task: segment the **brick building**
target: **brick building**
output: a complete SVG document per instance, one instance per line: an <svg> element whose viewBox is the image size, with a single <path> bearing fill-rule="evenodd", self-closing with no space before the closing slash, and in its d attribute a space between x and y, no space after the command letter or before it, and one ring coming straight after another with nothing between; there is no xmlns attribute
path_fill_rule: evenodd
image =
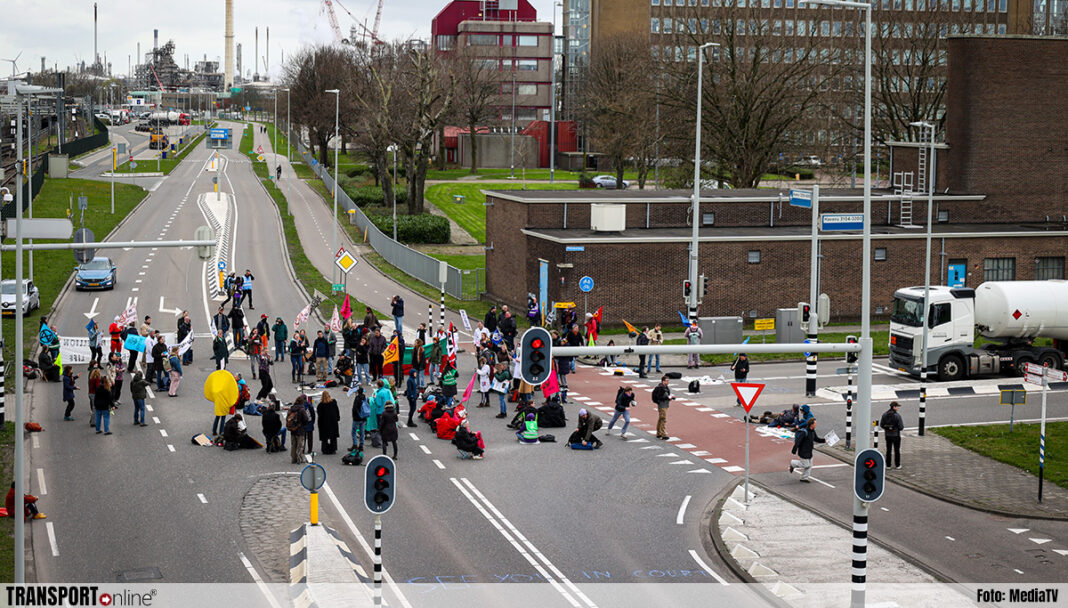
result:
<svg viewBox="0 0 1068 608"><path fill-rule="evenodd" d="M1068 244L1068 122L1068 82L1062 71L1068 63L1068 39L1013 37L962 37L949 40L949 83L945 144L939 144L932 249L931 281L946 284L950 267L966 269L965 284L973 287L986 280L1064 279ZM613 322L622 317L633 323L672 319L683 309L682 284L686 277L690 231L690 191L514 191L489 192L487 198L487 297L513 305L522 305L528 292L538 294L541 272L546 269L548 301L582 301L577 281L586 274L595 280L590 307L604 304ZM787 190L704 191L700 203L699 272L710 277L710 293L700 311L701 316L740 315L765 317L808 298L811 211L789 206ZM887 314L895 288L923 283L924 231L921 226L901 227L902 200L910 204L918 224L926 217L926 194L904 195L888 189L872 192L872 313L877 317ZM861 236L858 232L822 234L821 290L831 297L832 318L849 319L859 317ZM822 213L862 212L861 190L823 189L820 194ZM916 147L895 145L893 163L895 172L916 171ZM604 222L603 212L623 221L620 227Z"/></svg>

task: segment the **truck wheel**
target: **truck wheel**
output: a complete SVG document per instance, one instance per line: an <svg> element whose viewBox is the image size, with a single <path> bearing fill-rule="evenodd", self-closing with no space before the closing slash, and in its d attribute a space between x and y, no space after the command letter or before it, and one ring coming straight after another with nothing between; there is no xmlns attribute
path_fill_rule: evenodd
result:
<svg viewBox="0 0 1068 608"><path fill-rule="evenodd" d="M1040 354L1039 365L1047 366L1053 369L1062 369L1062 361L1060 356L1055 351L1045 351Z"/></svg>
<svg viewBox="0 0 1068 608"><path fill-rule="evenodd" d="M963 360L958 354L945 355L939 362L938 369L938 376L941 381L953 381L962 379L964 375L964 364Z"/></svg>
<svg viewBox="0 0 1068 608"><path fill-rule="evenodd" d="M1016 375L1020 377L1024 376L1026 372L1025 368L1028 363L1032 364L1036 363L1033 357L1029 355L1025 355L1020 357L1016 360L1014 364Z"/></svg>

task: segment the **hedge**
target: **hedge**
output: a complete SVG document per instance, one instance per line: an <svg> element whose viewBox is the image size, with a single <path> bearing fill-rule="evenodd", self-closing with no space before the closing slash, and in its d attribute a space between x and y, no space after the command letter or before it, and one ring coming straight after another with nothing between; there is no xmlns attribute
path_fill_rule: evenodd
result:
<svg viewBox="0 0 1068 608"><path fill-rule="evenodd" d="M397 237L400 242L410 243L444 244L450 241L450 224L446 217L425 213L418 215L398 215L398 232ZM385 234L392 236L393 227L391 215L370 215L369 219Z"/></svg>
<svg viewBox="0 0 1068 608"><path fill-rule="evenodd" d="M358 207L364 207L370 205L377 205L379 206L387 204L382 187L372 186L348 187L343 184L343 189ZM396 196L396 201L399 206L407 204L407 192L403 189L395 190Z"/></svg>

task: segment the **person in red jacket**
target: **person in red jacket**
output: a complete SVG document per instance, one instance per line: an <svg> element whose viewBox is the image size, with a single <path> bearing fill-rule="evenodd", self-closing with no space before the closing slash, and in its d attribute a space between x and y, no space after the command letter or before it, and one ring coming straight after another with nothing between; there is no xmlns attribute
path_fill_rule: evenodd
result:
<svg viewBox="0 0 1068 608"><path fill-rule="evenodd" d="M24 517L35 519L45 519L46 515L40 512L36 505L38 498L30 494L24 494ZM13 517L13 513L15 509L15 482L12 482L9 491L6 496L5 501L5 507L7 511L8 517Z"/></svg>
<svg viewBox="0 0 1068 608"><path fill-rule="evenodd" d="M111 339L110 346L110 353L121 353L122 347L122 339L121 337L122 329L116 322L112 322L109 327L109 334Z"/></svg>

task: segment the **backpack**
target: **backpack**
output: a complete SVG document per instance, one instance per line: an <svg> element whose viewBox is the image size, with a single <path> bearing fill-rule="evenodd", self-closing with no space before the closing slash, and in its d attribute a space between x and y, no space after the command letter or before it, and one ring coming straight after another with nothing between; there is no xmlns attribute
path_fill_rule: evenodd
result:
<svg viewBox="0 0 1068 608"><path fill-rule="evenodd" d="M358 448L352 450L342 457L341 462L342 460L343 465L348 465L357 466L361 464L363 459L363 453Z"/></svg>
<svg viewBox="0 0 1068 608"><path fill-rule="evenodd" d="M291 407L286 417L286 423L285 423L287 431L296 432L300 430L303 426L303 422L301 414L301 410L296 407Z"/></svg>
<svg viewBox="0 0 1068 608"><path fill-rule="evenodd" d="M688 386L688 392L693 393L700 393L700 382L697 380L692 380Z"/></svg>

